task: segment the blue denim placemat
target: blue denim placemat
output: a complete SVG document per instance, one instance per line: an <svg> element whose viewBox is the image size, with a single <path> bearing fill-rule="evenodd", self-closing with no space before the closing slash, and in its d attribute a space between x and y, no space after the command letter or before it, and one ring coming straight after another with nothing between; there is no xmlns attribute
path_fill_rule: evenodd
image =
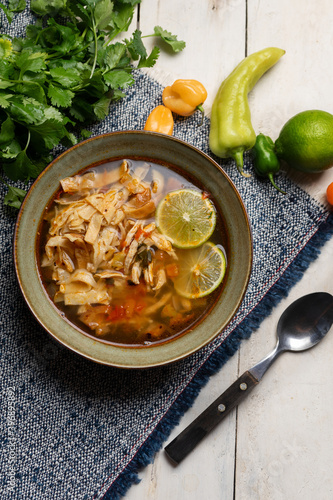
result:
<svg viewBox="0 0 333 500"><path fill-rule="evenodd" d="M184 412L191 404L205 381L237 350L241 339L250 335L263 318L301 276L303 271L318 253L320 246L332 235L332 218L323 207L281 173L277 182L288 194L282 197L268 182L253 177L245 179L239 175L232 160L221 164L240 192L248 212L252 226L254 251L253 272L245 298L234 320L212 343L188 358L169 366L141 371L126 371L94 364L63 348L52 340L33 318L21 295L15 276L12 252L12 243L16 213L2 203L4 188L1 183L0 255L1 289L0 293L1 359L1 492L1 498L26 499L114 499L119 497L137 477L138 466L147 464ZM142 72L135 71L136 82L122 101L112 107L109 117L92 130L94 135L117 130L142 129L150 110L161 102L161 86ZM174 135L209 154L208 143L209 120L205 119L203 126L198 127L200 117L195 115L175 122ZM22 17L18 16L11 28L12 33L23 34ZM253 171L250 156L245 157L245 169ZM27 16L23 22L32 22Z"/></svg>

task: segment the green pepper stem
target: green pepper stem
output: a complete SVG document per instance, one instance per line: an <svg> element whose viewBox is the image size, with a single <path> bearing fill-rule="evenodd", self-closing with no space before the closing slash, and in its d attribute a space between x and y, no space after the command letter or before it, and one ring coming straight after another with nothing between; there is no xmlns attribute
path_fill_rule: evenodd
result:
<svg viewBox="0 0 333 500"><path fill-rule="evenodd" d="M285 195L286 195L286 192L284 191L276 185L274 180L273 175L272 173L268 173L267 176L274 187L280 192Z"/></svg>
<svg viewBox="0 0 333 500"><path fill-rule="evenodd" d="M199 126L202 126L203 124L204 116L205 114L202 104L200 104L195 108L200 111L201 115L201 123L200 121Z"/></svg>
<svg viewBox="0 0 333 500"><path fill-rule="evenodd" d="M242 175L245 177L251 177L251 175L247 173L244 173L243 168L243 151L238 151L234 153L233 152L232 156L236 162L236 165L241 175Z"/></svg>

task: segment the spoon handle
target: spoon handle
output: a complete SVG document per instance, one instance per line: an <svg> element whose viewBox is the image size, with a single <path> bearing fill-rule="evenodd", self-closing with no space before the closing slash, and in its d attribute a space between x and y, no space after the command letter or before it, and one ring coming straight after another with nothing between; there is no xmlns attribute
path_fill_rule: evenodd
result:
<svg viewBox="0 0 333 500"><path fill-rule="evenodd" d="M220 396L204 411L184 430L168 445L164 448L166 453L173 463L179 464L193 449L213 428L229 414L231 410L239 404L243 400L253 387L258 384L258 380L247 370Z"/></svg>

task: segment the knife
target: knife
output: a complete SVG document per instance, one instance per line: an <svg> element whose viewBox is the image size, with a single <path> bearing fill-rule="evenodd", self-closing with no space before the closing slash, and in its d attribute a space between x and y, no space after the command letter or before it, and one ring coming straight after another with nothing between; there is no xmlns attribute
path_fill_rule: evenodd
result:
<svg viewBox="0 0 333 500"><path fill-rule="evenodd" d="M194 448L208 433L232 411L249 392L252 389L258 384L259 380L252 375L250 371L247 371L239 378L202 413L184 430L169 444L165 448L165 452L173 464L178 465Z"/></svg>

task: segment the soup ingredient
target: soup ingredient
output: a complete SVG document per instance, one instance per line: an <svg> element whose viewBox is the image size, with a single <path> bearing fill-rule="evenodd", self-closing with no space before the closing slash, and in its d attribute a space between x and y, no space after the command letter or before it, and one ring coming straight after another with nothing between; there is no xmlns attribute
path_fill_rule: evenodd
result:
<svg viewBox="0 0 333 500"><path fill-rule="evenodd" d="M109 304L111 297L108 283L109 279L121 281L129 279L139 285L141 277L153 290L159 290L166 282L164 268L153 272L153 258L152 245L165 252L173 259L175 255L171 243L156 230L155 222L145 222L155 211L155 202L151 198L152 194L149 184L143 180L148 169L141 169L131 172L129 164L125 159L115 172L96 174L92 172L61 180L61 185L64 192L75 196L75 201L62 197L56 200L57 207L50 222L42 267L54 266L53 278L60 286L55 298L55 302L64 301L65 305L77 305L89 303ZM104 185L109 186L106 191L98 189Z"/></svg>
<svg viewBox="0 0 333 500"><path fill-rule="evenodd" d="M258 134L255 144L252 150L254 158L254 168L257 175L261 177L268 177L273 186L279 191L284 194L287 194L276 185L274 179L273 174L279 172L280 168L280 163L275 153L274 143L271 138L262 134Z"/></svg>
<svg viewBox="0 0 333 500"><path fill-rule="evenodd" d="M328 203L333 206L333 182L332 183L331 182L327 188L326 193Z"/></svg>
<svg viewBox="0 0 333 500"><path fill-rule="evenodd" d="M145 124L144 129L150 131L157 132L169 135L172 135L173 131L174 122L173 117L171 110L162 105L158 105L160 106L155 107L149 115Z"/></svg>
<svg viewBox="0 0 333 500"><path fill-rule="evenodd" d="M221 158L233 158L236 162L237 167L241 174L245 176L250 176L243 173L243 153L254 146L256 139L256 135L251 122L251 115L248 100L248 94L264 73L276 63L285 52L284 50L273 47L264 49L249 56L244 59L222 83L214 100L212 108L209 141L211 151L217 156Z"/></svg>
<svg viewBox="0 0 333 500"><path fill-rule="evenodd" d="M278 157L282 159L291 167L303 172L312 173L320 172L333 167L333 115L327 112L319 110L307 110L296 115L286 122L281 131L278 138L275 143L275 147Z"/></svg>
<svg viewBox="0 0 333 500"><path fill-rule="evenodd" d="M111 104L125 96L125 90L135 82L133 69L154 66L161 50L156 45L149 54L143 44L141 30L135 30L131 37L119 42L114 40L120 33L127 30L133 17L135 7L141 0L93 0L58 0L54 3L43 0L31 0L31 10L38 18L35 23L27 26L25 36L13 39L5 34L0 35L0 87L2 92L0 102L0 160L5 174L13 181L35 178L52 159L52 149L62 143L67 147L91 135L86 126L108 116ZM175 51L181 50L185 44L160 27L155 27L153 36L159 37ZM4 202L16 207L18 202L11 203L12 196L7 196ZM18 2L10 2L10 9L17 10ZM12 15L9 8L5 12L10 22ZM62 21L66 17L66 26Z"/></svg>
<svg viewBox="0 0 333 500"><path fill-rule="evenodd" d="M201 245L210 238L215 228L216 222L216 214L214 206L208 197L202 192L191 189L183 189L170 192L161 200L156 210L156 221L157 227L162 234L169 239L176 248L193 248Z"/></svg>
<svg viewBox="0 0 333 500"><path fill-rule="evenodd" d="M165 87L162 94L163 104L173 112L181 116L191 116L197 109L201 112L203 120L204 112L202 105L205 101L207 97L207 92L203 84L196 80L184 79L178 79L170 86Z"/></svg>
<svg viewBox="0 0 333 500"><path fill-rule="evenodd" d="M149 344L175 335L185 330L199 319L209 305L209 301L186 298L176 291L174 282L182 276L178 251L169 239L157 230L154 216L155 206L161 198L167 196L170 185L179 187L186 181L181 175L157 164L151 165L142 160L118 160L113 162L96 166L81 174L61 180L62 191L58 193L44 217L45 221L41 230L41 251L40 266L43 282L51 298L62 312L81 329L115 343L132 344Z"/></svg>
<svg viewBox="0 0 333 500"><path fill-rule="evenodd" d="M219 247L209 242L205 242L201 247L189 250L184 250L179 252L179 265L180 271L179 276L175 279L174 283L176 291L182 296L191 299L203 297L209 294L217 288L222 281L225 274L226 266L226 262L225 255Z"/></svg>

